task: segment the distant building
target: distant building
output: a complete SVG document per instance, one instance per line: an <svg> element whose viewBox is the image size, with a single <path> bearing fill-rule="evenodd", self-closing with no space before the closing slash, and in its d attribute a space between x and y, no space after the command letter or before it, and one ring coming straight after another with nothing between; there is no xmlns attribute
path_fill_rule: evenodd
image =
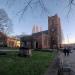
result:
<svg viewBox="0 0 75 75"><path fill-rule="evenodd" d="M7 40L7 47L15 48L20 47L20 40L19 40L14 37L8 37Z"/></svg>
<svg viewBox="0 0 75 75"><path fill-rule="evenodd" d="M21 39L21 42L22 46L25 45L23 46L28 46L35 49L36 48L53 48L51 49L56 48L60 48L62 43L62 33L61 26L60 19L56 14L55 16L49 17L48 18L48 30L38 32L34 33L33 31L32 35L23 36ZM35 27L33 27L32 31L36 30L35 29Z"/></svg>
<svg viewBox="0 0 75 75"><path fill-rule="evenodd" d="M75 50L75 43L70 43L72 44L63 44L63 48L74 48Z"/></svg>
<svg viewBox="0 0 75 75"><path fill-rule="evenodd" d="M15 37L9 37L5 34L2 32L0 32L0 47L8 47L15 48L20 47L20 39L16 39Z"/></svg>

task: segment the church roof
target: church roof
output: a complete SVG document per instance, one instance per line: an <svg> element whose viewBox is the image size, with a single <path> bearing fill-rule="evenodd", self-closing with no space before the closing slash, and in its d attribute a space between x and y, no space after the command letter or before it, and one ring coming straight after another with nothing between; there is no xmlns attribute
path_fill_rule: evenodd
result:
<svg viewBox="0 0 75 75"><path fill-rule="evenodd" d="M38 33L34 33L31 35L38 35L36 36L43 34L41 33L46 34L48 34L48 30L44 30L46 31L36 32Z"/></svg>

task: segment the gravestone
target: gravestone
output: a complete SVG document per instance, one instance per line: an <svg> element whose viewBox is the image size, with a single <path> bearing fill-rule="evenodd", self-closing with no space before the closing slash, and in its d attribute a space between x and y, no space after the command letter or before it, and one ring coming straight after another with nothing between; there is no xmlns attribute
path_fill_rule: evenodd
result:
<svg viewBox="0 0 75 75"><path fill-rule="evenodd" d="M31 43L32 42L26 41L21 41L21 45L19 51L19 55L22 56L26 56L31 57L32 56Z"/></svg>
<svg viewBox="0 0 75 75"><path fill-rule="evenodd" d="M31 57L32 56L31 49L30 49L27 47L20 47L19 54L21 56L26 56Z"/></svg>
<svg viewBox="0 0 75 75"><path fill-rule="evenodd" d="M26 56L31 57L32 56L32 52L31 48L32 44L32 37L30 36L24 36L20 38L20 44L19 55L22 56Z"/></svg>

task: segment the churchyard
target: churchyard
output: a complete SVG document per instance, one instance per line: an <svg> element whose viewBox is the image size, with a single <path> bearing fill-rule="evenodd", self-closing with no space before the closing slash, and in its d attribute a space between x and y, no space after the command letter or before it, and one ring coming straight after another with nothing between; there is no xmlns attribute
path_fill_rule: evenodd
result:
<svg viewBox="0 0 75 75"><path fill-rule="evenodd" d="M43 75L44 73L47 69L50 63L53 59L55 57L55 53L53 52L48 52L36 51L32 51L32 56L30 57L22 57L18 56L18 51L5 51L7 52L3 51L7 54L3 55L0 55L0 75Z"/></svg>

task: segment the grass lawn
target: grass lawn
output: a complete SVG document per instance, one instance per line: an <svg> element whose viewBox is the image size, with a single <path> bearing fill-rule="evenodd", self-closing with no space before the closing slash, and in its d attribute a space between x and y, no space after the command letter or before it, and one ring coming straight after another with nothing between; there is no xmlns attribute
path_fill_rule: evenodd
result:
<svg viewBox="0 0 75 75"><path fill-rule="evenodd" d="M19 57L17 54L17 52L7 52L7 55L1 56L0 54L0 75L40 75L44 73L48 67L50 61L54 58L55 54L55 53L46 52L34 51L32 52L33 54L31 58L26 57L28 58L24 57Z"/></svg>

